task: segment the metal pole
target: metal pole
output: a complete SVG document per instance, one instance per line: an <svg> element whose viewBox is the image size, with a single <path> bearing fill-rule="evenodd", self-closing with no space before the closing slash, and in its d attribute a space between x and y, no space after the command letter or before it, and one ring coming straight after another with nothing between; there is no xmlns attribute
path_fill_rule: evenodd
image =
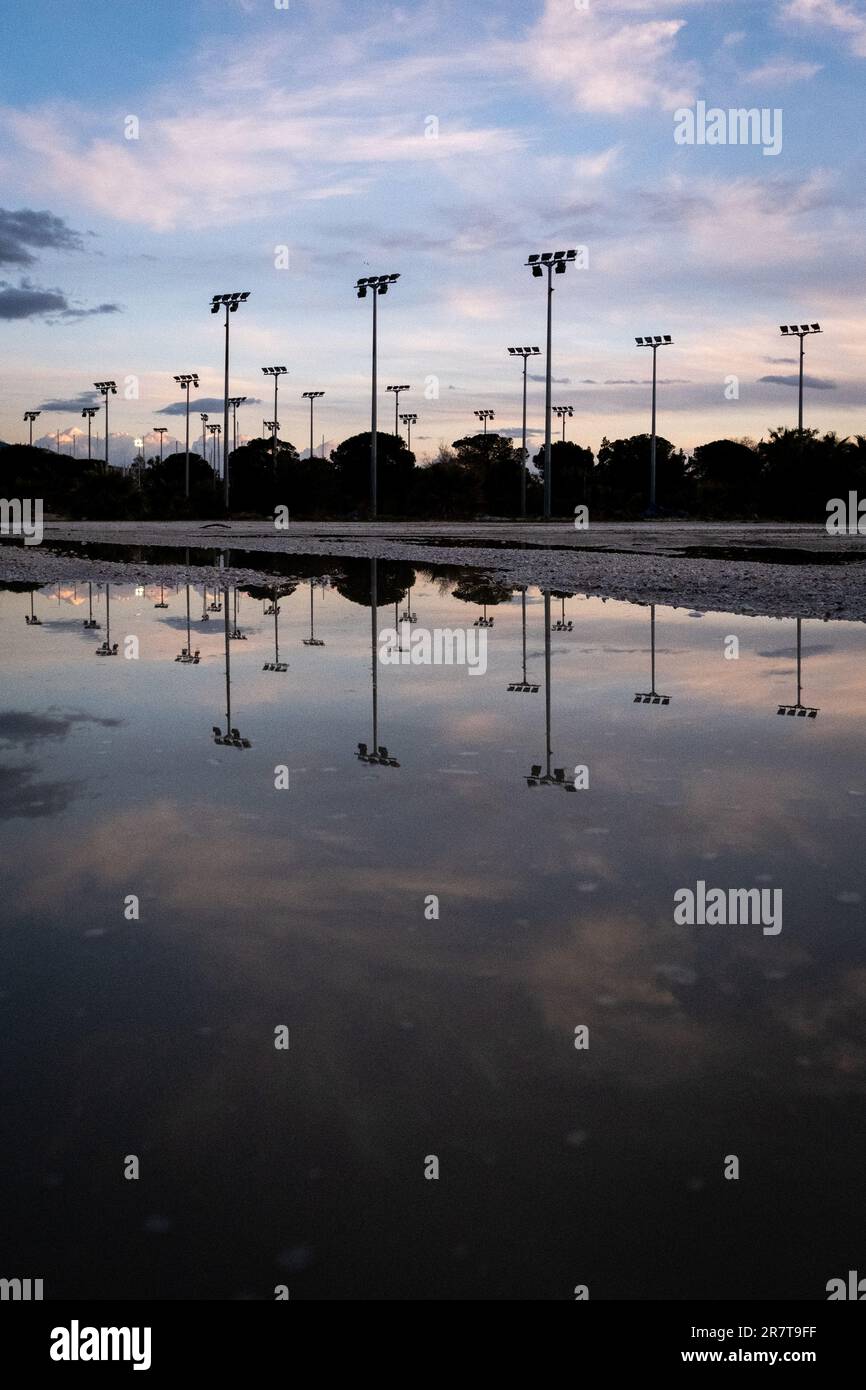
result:
<svg viewBox="0 0 866 1390"><path fill-rule="evenodd" d="M224 396L223 449L224 502L227 511L229 507L230 488L228 456L229 434L229 308L226 304L225 337L225 363Z"/></svg>
<svg viewBox="0 0 866 1390"><path fill-rule="evenodd" d="M656 506L656 406L657 384L657 344L653 344L652 348L653 354L652 408L651 450L650 465L650 512L654 514Z"/></svg>
<svg viewBox="0 0 866 1390"><path fill-rule="evenodd" d="M802 619L798 616L797 621L797 706L800 707L801 703L801 629Z"/></svg>
<svg viewBox="0 0 866 1390"><path fill-rule="evenodd" d="M802 446L803 426L803 398L804 376L804 348L805 336L802 332L799 336L800 340L799 373L799 401L798 428L800 443Z"/></svg>
<svg viewBox="0 0 866 1390"><path fill-rule="evenodd" d="M373 327L372 350L372 395L371 418L371 517L374 521L377 516L377 311L378 287L373 285Z"/></svg>
<svg viewBox="0 0 866 1390"><path fill-rule="evenodd" d="M551 652L550 621L550 592L546 589L544 596L545 646L545 690L546 722L546 774L549 779L551 775L550 763L552 755L551 742Z"/></svg>
<svg viewBox="0 0 866 1390"><path fill-rule="evenodd" d="M274 425L272 443L272 451L273 455L274 469L276 468L276 460L278 436L278 388L279 374L275 372L274 377L275 396L274 411Z"/></svg>
<svg viewBox="0 0 866 1390"><path fill-rule="evenodd" d="M186 383L186 420L185 443L185 496L189 499L190 491L189 452L189 420L190 398L190 382Z"/></svg>
<svg viewBox="0 0 866 1390"><path fill-rule="evenodd" d="M551 513L551 356L552 334L552 302L553 286L552 282L553 262L547 264L548 279L546 356L545 433L544 498L544 517L549 520Z"/></svg>
<svg viewBox="0 0 866 1390"><path fill-rule="evenodd" d="M524 355L523 360L524 364L523 371L523 404L522 427L522 456L521 479L521 516L524 520L526 516L526 474L527 452L527 375L528 357Z"/></svg>
<svg viewBox="0 0 866 1390"><path fill-rule="evenodd" d="M312 460L314 453L314 437L313 433L314 427L313 412L314 400L312 396L310 398L310 459Z"/></svg>
<svg viewBox="0 0 866 1390"><path fill-rule="evenodd" d="M399 390L395 392L395 437L399 437L399 417L398 413L399 405L399 397L400 393Z"/></svg>
<svg viewBox="0 0 866 1390"><path fill-rule="evenodd" d="M651 604L651 690L654 695L656 686L655 665L655 604Z"/></svg>
<svg viewBox="0 0 866 1390"><path fill-rule="evenodd" d="M377 561L374 557L371 561L371 649L372 671L373 725L373 752L378 753L378 716L377 693L377 607Z"/></svg>
<svg viewBox="0 0 866 1390"><path fill-rule="evenodd" d="M109 464L109 393L106 389L105 398L106 428L105 449L105 467L107 472Z"/></svg>
<svg viewBox="0 0 866 1390"><path fill-rule="evenodd" d="M226 670L226 735L230 735L231 725L230 680L230 651L229 628L229 605L228 590L224 594L224 622L225 644Z"/></svg>

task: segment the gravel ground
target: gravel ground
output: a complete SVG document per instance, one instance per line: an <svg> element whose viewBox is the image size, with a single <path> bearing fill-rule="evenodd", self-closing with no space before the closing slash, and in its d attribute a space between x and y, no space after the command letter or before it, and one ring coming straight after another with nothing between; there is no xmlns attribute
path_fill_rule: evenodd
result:
<svg viewBox="0 0 866 1390"><path fill-rule="evenodd" d="M46 522L43 546L0 546L0 579L35 581L175 582L188 576L213 582L220 573L227 582L261 582L268 577L267 552L327 557L373 557L478 568L514 586L532 584L638 602L758 615L866 620L866 536L831 536L819 525L663 522L598 524L579 532L569 523L293 523L283 532L264 522L202 523ZM61 552L67 542L122 546L214 549L215 564L186 567L181 553L176 564L86 558ZM232 551L225 569L218 570L218 551Z"/></svg>

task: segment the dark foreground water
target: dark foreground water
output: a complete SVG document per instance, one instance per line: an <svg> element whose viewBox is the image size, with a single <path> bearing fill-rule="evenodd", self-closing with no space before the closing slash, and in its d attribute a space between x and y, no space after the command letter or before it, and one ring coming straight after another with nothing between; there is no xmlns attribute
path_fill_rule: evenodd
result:
<svg viewBox="0 0 866 1390"><path fill-rule="evenodd" d="M187 643L185 589L112 587L106 657L106 591L93 589L96 630L86 629L88 585L34 594L0 593L0 762L3 1277L43 1277L47 1298L271 1299L280 1284L299 1299L571 1299L582 1284L593 1299L825 1298L827 1280L866 1268L866 960L863 905L866 892L866 628L803 622L800 704L818 715L777 713L797 700L797 623L695 613L478 589L471 578L419 573L407 604L408 566L376 565L377 628L394 626L394 603L417 614L414 630L470 626L489 596L486 668L372 663L371 564L342 562L329 586L302 580L271 615L265 591L238 594L239 638L229 638L231 717L226 721L225 608L202 622L203 592L190 592L190 645L199 663L174 660ZM782 889L783 929L770 935L760 925L676 925L673 894L700 881L709 887ZM388 749L385 765L358 759L358 744Z"/></svg>

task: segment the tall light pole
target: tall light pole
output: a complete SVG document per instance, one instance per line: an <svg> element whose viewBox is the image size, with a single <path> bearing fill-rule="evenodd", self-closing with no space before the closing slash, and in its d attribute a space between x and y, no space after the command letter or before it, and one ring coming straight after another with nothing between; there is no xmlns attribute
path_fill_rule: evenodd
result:
<svg viewBox="0 0 866 1390"><path fill-rule="evenodd" d="M237 429L237 408L247 400L246 396L230 398L229 403L233 412L233 451L237 451L238 444Z"/></svg>
<svg viewBox="0 0 866 1390"><path fill-rule="evenodd" d="M198 374L193 373L175 375L174 380L186 391L186 413L185 458L185 496L189 498L190 490L189 459L189 422L190 400L190 386L195 386L198 390L199 382Z"/></svg>
<svg viewBox="0 0 866 1390"><path fill-rule="evenodd" d="M360 278L356 283L355 287L358 298L366 298L368 290L372 293L373 303L371 405L371 518L376 520L377 512L377 308L378 296L386 293L389 287L400 278L399 272L390 274Z"/></svg>
<svg viewBox="0 0 866 1390"><path fill-rule="evenodd" d="M33 422L41 413L41 411L26 411L23 418L25 422L29 422L29 442L31 449L33 445Z"/></svg>
<svg viewBox="0 0 866 1390"><path fill-rule="evenodd" d="M399 436L399 430L398 426L399 418L399 398L401 393L407 391L412 388L407 384L401 385L390 385L386 387L386 391L394 393L395 401L395 436Z"/></svg>
<svg viewBox="0 0 866 1390"><path fill-rule="evenodd" d="M671 335L645 335L634 339L639 347L651 348L653 353L651 443L650 466L650 496L649 509L650 513L654 513L656 508L656 458L657 436L656 424L657 414L656 408L657 396L657 352L659 347L673 344Z"/></svg>
<svg viewBox="0 0 866 1390"><path fill-rule="evenodd" d="M802 449L803 437L804 372L804 344L806 336L822 332L820 325L816 323L811 324L789 325L781 325L780 330L783 335L799 337L799 395L798 428L800 446Z"/></svg>
<svg viewBox="0 0 866 1390"><path fill-rule="evenodd" d="M473 412L476 417L483 422L483 433L486 438L487 432L487 421L495 418L495 412L491 409L484 409L480 410L476 410Z"/></svg>
<svg viewBox="0 0 866 1390"><path fill-rule="evenodd" d="M109 396L116 393L116 384L114 381L94 382L95 389L101 393L104 399L105 409L105 421L106 425L105 438L105 467L107 472L109 461Z"/></svg>
<svg viewBox="0 0 866 1390"><path fill-rule="evenodd" d="M163 461L163 456L164 436L167 431L167 427L152 427L154 432L158 434L160 438L160 465Z"/></svg>
<svg viewBox="0 0 866 1390"><path fill-rule="evenodd" d="M250 292L235 292L233 293L212 296L211 312L216 315L221 307L225 307L225 362L224 387L223 455L224 504L227 511L229 507L230 495L230 483L228 461L228 449L229 429L228 425L229 409L229 314L237 311L240 303L244 303L249 298Z"/></svg>
<svg viewBox="0 0 866 1390"><path fill-rule="evenodd" d="M212 438L212 465L216 479L219 475L218 464L218 450L219 436L222 432L222 428L219 423L207 424L207 429Z"/></svg>
<svg viewBox="0 0 866 1390"><path fill-rule="evenodd" d="M275 467L279 428L278 415L278 383L280 375L287 374L288 370L285 366L262 367L262 372L267 376L272 376L274 381L274 401L272 450L274 462Z"/></svg>
<svg viewBox="0 0 866 1390"><path fill-rule="evenodd" d="M553 406L553 412L562 422L562 442L565 442L566 418L573 417L573 407L569 406Z"/></svg>
<svg viewBox="0 0 866 1390"><path fill-rule="evenodd" d="M546 269L547 275L546 386L545 391L545 451L544 474L544 518L549 520L551 513L551 371L553 273L564 274L568 265L574 262L577 256L576 248L565 251L549 252L530 255L525 264L531 268L533 277L541 278Z"/></svg>
<svg viewBox="0 0 866 1390"><path fill-rule="evenodd" d="M87 418L88 438L88 460L90 460L92 455L91 442L91 438L92 422L93 418L98 412L99 407L94 406L83 408L81 412L82 418Z"/></svg>
<svg viewBox="0 0 866 1390"><path fill-rule="evenodd" d="M202 437L203 445L202 456L205 463L207 463L207 427L209 416L207 413L200 413L200 417L202 422Z"/></svg>
<svg viewBox="0 0 866 1390"><path fill-rule="evenodd" d="M407 450L411 452L411 426L417 422L418 417L416 413L404 413L400 415L400 419L407 428Z"/></svg>
<svg viewBox="0 0 866 1390"><path fill-rule="evenodd" d="M508 347L508 354L523 360L523 397L522 420L522 455L521 478L521 517L526 518L526 475L527 453L527 366L528 358L540 355L540 348L536 346L525 346L521 347Z"/></svg>
<svg viewBox="0 0 866 1390"><path fill-rule="evenodd" d="M321 397L326 393L322 390L320 391L307 391L302 393L302 397L310 400L310 460L314 455L314 400Z"/></svg>

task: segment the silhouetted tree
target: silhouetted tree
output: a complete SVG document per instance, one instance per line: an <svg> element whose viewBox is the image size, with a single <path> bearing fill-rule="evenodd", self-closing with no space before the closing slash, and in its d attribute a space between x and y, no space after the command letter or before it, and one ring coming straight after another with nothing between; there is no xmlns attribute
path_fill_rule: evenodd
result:
<svg viewBox="0 0 866 1390"><path fill-rule="evenodd" d="M404 515L408 514L416 458L398 436L377 432L377 497L378 513L388 515ZM368 513L370 502L370 431L350 437L335 448L330 455L341 511Z"/></svg>
<svg viewBox="0 0 866 1390"><path fill-rule="evenodd" d="M651 438L647 433L611 442L606 437L600 446L596 472L600 512L609 515L642 515L647 511L649 497ZM686 455L662 437L657 437L656 464L656 491L658 508L661 513L685 510L692 500Z"/></svg>
<svg viewBox="0 0 866 1390"><path fill-rule="evenodd" d="M594 457L591 449L578 445L575 441L552 441L551 450L551 515L573 515L576 505L591 505ZM543 446L536 455L533 461L543 480L544 452ZM543 484L541 502L543 508Z"/></svg>
<svg viewBox="0 0 866 1390"><path fill-rule="evenodd" d="M511 516L520 513L520 456L511 439L494 433L464 436L455 441L453 447L457 464L466 473L476 480L482 510L490 515Z"/></svg>
<svg viewBox="0 0 866 1390"><path fill-rule="evenodd" d="M696 490L696 504L701 513L708 516L730 516L747 517L756 514L760 502L762 459L753 443L721 439L696 447L694 451L691 470Z"/></svg>

